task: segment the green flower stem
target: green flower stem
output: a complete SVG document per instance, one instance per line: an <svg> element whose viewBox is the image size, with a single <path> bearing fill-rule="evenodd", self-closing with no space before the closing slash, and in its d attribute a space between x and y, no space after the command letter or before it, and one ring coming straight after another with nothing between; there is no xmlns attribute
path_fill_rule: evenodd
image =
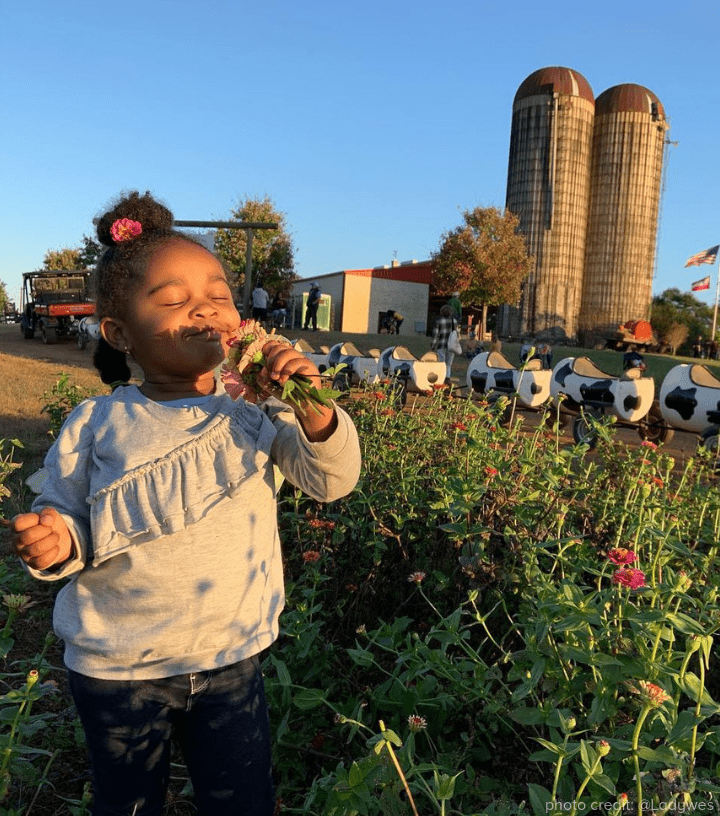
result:
<svg viewBox="0 0 720 816"><path fill-rule="evenodd" d="M36 671L32 671L28 676L24 687L22 691L25 695L13 719L7 741L7 747L3 750L2 762L0 765L0 793L4 792L2 786L9 783L9 766L13 751L13 743L21 721L29 717L32 706L32 698L29 693L39 678Z"/></svg>
<svg viewBox="0 0 720 816"><path fill-rule="evenodd" d="M419 816L418 812L415 805L413 797L406 779L390 741L386 739L383 743L387 749L392 761L401 780L414 814L414 816ZM386 730L384 722L380 719L379 723L381 731L384 734Z"/></svg>
<svg viewBox="0 0 720 816"><path fill-rule="evenodd" d="M640 734L646 718L652 707L653 706L645 704L638 717L632 737L631 745L635 774L637 806L637 816L642 816L643 787L640 771L639 757L637 752Z"/></svg>
<svg viewBox="0 0 720 816"><path fill-rule="evenodd" d="M650 657L650 662L652 665L655 661L661 638L662 630L662 625L661 621L658 625L658 630L654 639L653 645Z"/></svg>
<svg viewBox="0 0 720 816"><path fill-rule="evenodd" d="M482 627L491 643L492 643L501 654L503 659L506 660L510 658L511 653L507 652L494 638L487 625L487 620L498 607L501 603L499 602L484 616L479 613L474 599L470 599L475 613L475 618Z"/></svg>
<svg viewBox="0 0 720 816"><path fill-rule="evenodd" d="M705 660L701 650L698 650L700 679L700 688L695 709L695 717L699 719L701 714L701 709L702 697L705 687ZM689 753L688 776L688 781L692 779L694 775L695 761L695 757L697 742L698 725L697 724L692 728L691 744Z"/></svg>
<svg viewBox="0 0 720 816"><path fill-rule="evenodd" d="M555 768L553 783L551 794L551 800L552 802L556 801L557 790L559 783L561 770L565 756L569 739L569 734L565 733L564 739L561 751L558 755L558 757Z"/></svg>
<svg viewBox="0 0 720 816"><path fill-rule="evenodd" d="M598 754L590 771L582 782L579 787L574 801L575 809L576 811L578 808L578 802L587 785L600 765L602 760L602 756Z"/></svg>
<svg viewBox="0 0 720 816"><path fill-rule="evenodd" d="M6 622L0 634L0 638L4 638L11 632L13 623L18 614L18 609L9 606Z"/></svg>
<svg viewBox="0 0 720 816"><path fill-rule="evenodd" d="M643 494L641 498L640 505L636 512L636 530L633 544L634 544L633 550L638 551L641 532L644 530L644 525L642 524L643 518L645 514L646 496Z"/></svg>

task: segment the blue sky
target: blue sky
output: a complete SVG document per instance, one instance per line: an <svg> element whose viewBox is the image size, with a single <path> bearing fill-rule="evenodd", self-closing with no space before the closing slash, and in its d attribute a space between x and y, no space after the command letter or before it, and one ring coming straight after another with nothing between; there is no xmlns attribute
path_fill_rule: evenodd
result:
<svg viewBox="0 0 720 816"><path fill-rule="evenodd" d="M698 296L714 302L717 265L683 269L688 256L720 242L718 218L720 75L716 36L720 14L716 1L668 4L641 2L568 3L372 0L363 1L297 0L125 0L121 3L39 0L5 5L0 40L0 87L3 110L0 136L0 277L15 298L23 272L39 268L46 250L80 245L83 234L93 234L92 220L121 189L149 189L168 204L178 219L227 219L240 197L269 195L286 217L295 241L297 272L302 277L430 256L443 232L461 223L461 210L478 206L504 206L512 104L517 87L532 72L547 65L571 66L586 77L596 96L613 85L630 81L648 87L661 99L670 122L670 146L659 238L655 293L713 274L712 290Z"/></svg>

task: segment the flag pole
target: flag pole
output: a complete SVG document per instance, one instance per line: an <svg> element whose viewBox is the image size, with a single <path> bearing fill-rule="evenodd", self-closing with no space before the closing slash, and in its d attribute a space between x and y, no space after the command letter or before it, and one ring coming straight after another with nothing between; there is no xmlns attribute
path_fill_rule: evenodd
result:
<svg viewBox="0 0 720 816"><path fill-rule="evenodd" d="M719 259L718 266L715 302L714 307L712 327L710 341L714 342L716 333L718 309L718 302L720 298L720 261ZM720 258L720 253L718 257Z"/></svg>

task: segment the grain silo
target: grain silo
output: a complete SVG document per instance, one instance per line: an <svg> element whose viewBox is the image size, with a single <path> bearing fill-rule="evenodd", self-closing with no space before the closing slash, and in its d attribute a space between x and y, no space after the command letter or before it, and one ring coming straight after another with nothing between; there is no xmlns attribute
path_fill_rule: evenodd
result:
<svg viewBox="0 0 720 816"><path fill-rule="evenodd" d="M520 305L516 307L504 306L499 310L497 330L503 336L529 336L556 339L576 337L580 309L590 184L591 151L594 113L594 98L590 85L578 71L563 67L547 67L531 73L520 86L514 98L507 189L506 208L519 217L521 231L525 236L529 253L535 256L535 267L524 283Z"/></svg>
<svg viewBox="0 0 720 816"><path fill-rule="evenodd" d="M650 313L660 198L662 185L662 168L667 126L663 107L657 97L645 87L635 84L621 84L606 90L596 99L590 202L582 304L579 325L582 338L588 343L615 332L620 324L633 320L648 320Z"/></svg>

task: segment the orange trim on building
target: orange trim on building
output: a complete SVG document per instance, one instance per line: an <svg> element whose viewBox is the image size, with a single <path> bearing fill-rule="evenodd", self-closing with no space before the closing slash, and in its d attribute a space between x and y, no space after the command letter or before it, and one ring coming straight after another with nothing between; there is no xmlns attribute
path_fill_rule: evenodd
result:
<svg viewBox="0 0 720 816"><path fill-rule="evenodd" d="M365 277L377 278L416 283L433 284L434 265L432 261L426 261L410 264L400 264L396 266L384 267L378 267L367 269L343 270L344 274Z"/></svg>

